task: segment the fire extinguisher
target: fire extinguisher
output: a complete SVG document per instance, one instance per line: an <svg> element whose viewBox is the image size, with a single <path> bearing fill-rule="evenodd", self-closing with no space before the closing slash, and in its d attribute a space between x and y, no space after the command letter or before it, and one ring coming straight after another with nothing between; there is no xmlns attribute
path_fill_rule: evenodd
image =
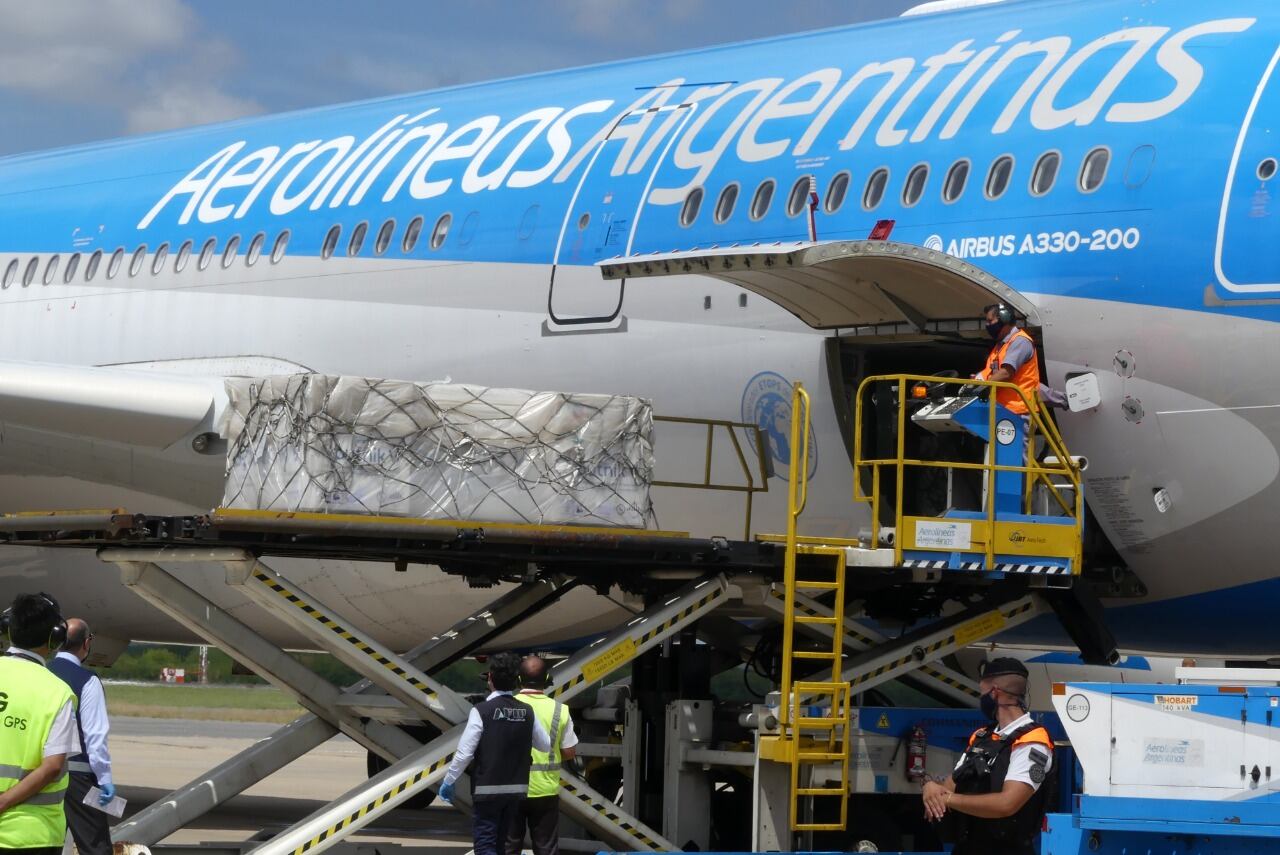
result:
<svg viewBox="0 0 1280 855"><path fill-rule="evenodd" d="M927 733L921 726L916 725L910 731L907 737L907 752L905 770L907 780L913 783L919 783L923 781L926 775Z"/></svg>

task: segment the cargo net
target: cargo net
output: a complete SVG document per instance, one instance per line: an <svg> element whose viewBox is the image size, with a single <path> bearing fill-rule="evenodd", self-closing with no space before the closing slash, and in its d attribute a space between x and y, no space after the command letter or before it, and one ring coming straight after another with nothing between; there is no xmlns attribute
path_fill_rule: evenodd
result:
<svg viewBox="0 0 1280 855"><path fill-rule="evenodd" d="M534 392L443 383L418 383L310 374L262 378L233 378L226 381L230 404L221 427L229 445L223 507L269 510L347 513L501 522L649 527L656 525L649 489L653 474L651 403L632 397Z"/></svg>

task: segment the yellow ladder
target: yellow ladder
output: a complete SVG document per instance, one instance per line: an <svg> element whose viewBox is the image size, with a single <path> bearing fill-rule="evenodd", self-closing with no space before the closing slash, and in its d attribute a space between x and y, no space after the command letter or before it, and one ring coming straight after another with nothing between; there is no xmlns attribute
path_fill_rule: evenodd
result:
<svg viewBox="0 0 1280 855"><path fill-rule="evenodd" d="M793 391L784 587L785 595L781 689L786 692L779 713L783 755L790 759L791 831L845 830L847 822L847 798L849 783L850 686L842 678L846 554L843 545L797 536L798 520L807 502L810 412L810 399L802 384L796 383ZM822 649L798 649L796 630L802 624L821 624L831 627L831 647ZM831 614L823 617L804 613L796 607L796 592L808 592L813 596L832 595ZM839 799L839 822L816 822L813 813L801 814L803 798L814 808L818 799ZM813 786L811 778L818 767L840 767L840 786ZM796 680L794 670L808 662L822 663L803 679ZM796 569L801 555L806 556L806 578L800 578Z"/></svg>

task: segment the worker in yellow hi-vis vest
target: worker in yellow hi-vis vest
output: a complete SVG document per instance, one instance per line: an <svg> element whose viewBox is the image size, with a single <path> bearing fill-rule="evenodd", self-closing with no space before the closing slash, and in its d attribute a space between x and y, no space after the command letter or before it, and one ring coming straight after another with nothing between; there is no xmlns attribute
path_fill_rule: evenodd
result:
<svg viewBox="0 0 1280 855"><path fill-rule="evenodd" d="M67 830L63 805L68 783L66 757L80 752L75 713L75 698L69 686L47 669L44 659L66 639L67 626L53 597L43 594L19 594L0 618L0 626L11 642L0 661L0 806L0 851L21 850L42 855L57 855L62 849Z"/></svg>
<svg viewBox="0 0 1280 855"><path fill-rule="evenodd" d="M528 793L514 823L509 826L506 853L513 855L522 851L527 827L534 855L559 855L558 834L560 771L561 762L574 759L578 739L567 707L543 693L550 681L546 662L538 656L528 656L521 661L520 675L522 690L516 698L532 707L550 737L551 751L546 753L533 749Z"/></svg>

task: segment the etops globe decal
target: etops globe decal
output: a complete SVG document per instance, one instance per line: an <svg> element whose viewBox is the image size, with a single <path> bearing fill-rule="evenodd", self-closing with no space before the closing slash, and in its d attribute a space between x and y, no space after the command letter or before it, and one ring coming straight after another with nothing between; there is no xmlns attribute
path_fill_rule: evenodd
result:
<svg viewBox="0 0 1280 855"><path fill-rule="evenodd" d="M789 468L791 456L792 406L793 386L787 379L774 372L760 372L748 382L742 398L741 419L744 423L758 425L776 476L785 480L790 476ZM812 422L809 427L808 475L811 479L817 472L818 451ZM756 432L750 430L748 437L752 447L756 449Z"/></svg>

